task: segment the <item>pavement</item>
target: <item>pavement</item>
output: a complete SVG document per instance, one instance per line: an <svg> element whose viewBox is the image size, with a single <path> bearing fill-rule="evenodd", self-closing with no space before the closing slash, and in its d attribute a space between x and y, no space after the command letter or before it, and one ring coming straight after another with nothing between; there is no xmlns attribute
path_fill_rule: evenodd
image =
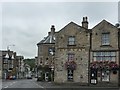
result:
<svg viewBox="0 0 120 90"><path fill-rule="evenodd" d="M114 86L106 85L102 86L98 85L91 85L87 86L89 85L83 85L85 84L81 85L78 83L68 83L60 84L52 82L38 82L38 84L47 88L120 88L118 86Z"/></svg>

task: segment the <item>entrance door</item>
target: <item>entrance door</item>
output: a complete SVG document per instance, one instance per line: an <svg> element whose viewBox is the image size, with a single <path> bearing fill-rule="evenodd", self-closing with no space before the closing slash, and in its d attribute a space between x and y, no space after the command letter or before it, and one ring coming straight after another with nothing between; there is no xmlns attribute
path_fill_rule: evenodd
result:
<svg viewBox="0 0 120 90"><path fill-rule="evenodd" d="M67 72L68 76L67 74L68 81L73 81L73 70L68 70L68 74Z"/></svg>
<svg viewBox="0 0 120 90"><path fill-rule="evenodd" d="M91 69L90 78L90 83L93 84L97 84L97 70Z"/></svg>
<svg viewBox="0 0 120 90"><path fill-rule="evenodd" d="M49 74L47 71L45 74L45 81L48 81L49 76L48 78Z"/></svg>
<svg viewBox="0 0 120 90"><path fill-rule="evenodd" d="M110 82L108 81L110 80L109 71L108 70L104 70L103 72L102 70L102 81Z"/></svg>

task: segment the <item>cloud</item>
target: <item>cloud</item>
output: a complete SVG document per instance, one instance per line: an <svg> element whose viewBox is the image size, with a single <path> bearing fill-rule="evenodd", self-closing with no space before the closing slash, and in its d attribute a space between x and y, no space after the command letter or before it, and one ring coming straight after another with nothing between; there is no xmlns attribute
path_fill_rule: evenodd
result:
<svg viewBox="0 0 120 90"><path fill-rule="evenodd" d="M2 45L2 49L6 49L7 45L11 44L15 44L15 47L10 47L11 49L16 51L17 53L22 55L26 57L35 57L37 54L37 46L36 44L45 37L50 30L51 25L55 25L56 31L58 31L62 28L67 24L72 21L73 21L78 24L81 25L83 15L84 16L88 16L89 18L90 28L92 27L103 19L106 19L113 23L117 22L117 2L113 3L92 3L86 2L88 3L80 2L68 2L70 3L60 2L62 3L54 2L55 3L49 2L44 3L36 2L18 2L20 3L12 2L2 3L2 30L3 28L2 35L2 41L3 39Z"/></svg>

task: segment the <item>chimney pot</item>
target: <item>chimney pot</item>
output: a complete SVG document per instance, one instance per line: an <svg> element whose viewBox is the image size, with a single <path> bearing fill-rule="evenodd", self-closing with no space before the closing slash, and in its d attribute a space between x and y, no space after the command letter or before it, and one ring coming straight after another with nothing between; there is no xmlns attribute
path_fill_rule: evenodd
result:
<svg viewBox="0 0 120 90"><path fill-rule="evenodd" d="M88 22L87 17L83 17L82 26L83 27L87 29L88 29Z"/></svg>
<svg viewBox="0 0 120 90"><path fill-rule="evenodd" d="M51 34L53 35L55 32L55 26L53 24L51 27Z"/></svg>

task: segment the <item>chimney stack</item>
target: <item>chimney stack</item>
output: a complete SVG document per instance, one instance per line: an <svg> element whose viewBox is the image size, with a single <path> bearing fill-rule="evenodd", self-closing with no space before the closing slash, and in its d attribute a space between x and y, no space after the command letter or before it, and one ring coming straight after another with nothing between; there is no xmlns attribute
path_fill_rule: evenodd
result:
<svg viewBox="0 0 120 90"><path fill-rule="evenodd" d="M52 32L48 32L48 35L52 34L50 33Z"/></svg>
<svg viewBox="0 0 120 90"><path fill-rule="evenodd" d="M47 35L54 35L55 31L55 26L53 25L51 25L51 31L47 33L49 34Z"/></svg>
<svg viewBox="0 0 120 90"><path fill-rule="evenodd" d="M51 27L51 34L54 35L55 31L55 26L53 24Z"/></svg>
<svg viewBox="0 0 120 90"><path fill-rule="evenodd" d="M88 29L88 22L87 17L83 17L82 26L83 27L87 29Z"/></svg>

